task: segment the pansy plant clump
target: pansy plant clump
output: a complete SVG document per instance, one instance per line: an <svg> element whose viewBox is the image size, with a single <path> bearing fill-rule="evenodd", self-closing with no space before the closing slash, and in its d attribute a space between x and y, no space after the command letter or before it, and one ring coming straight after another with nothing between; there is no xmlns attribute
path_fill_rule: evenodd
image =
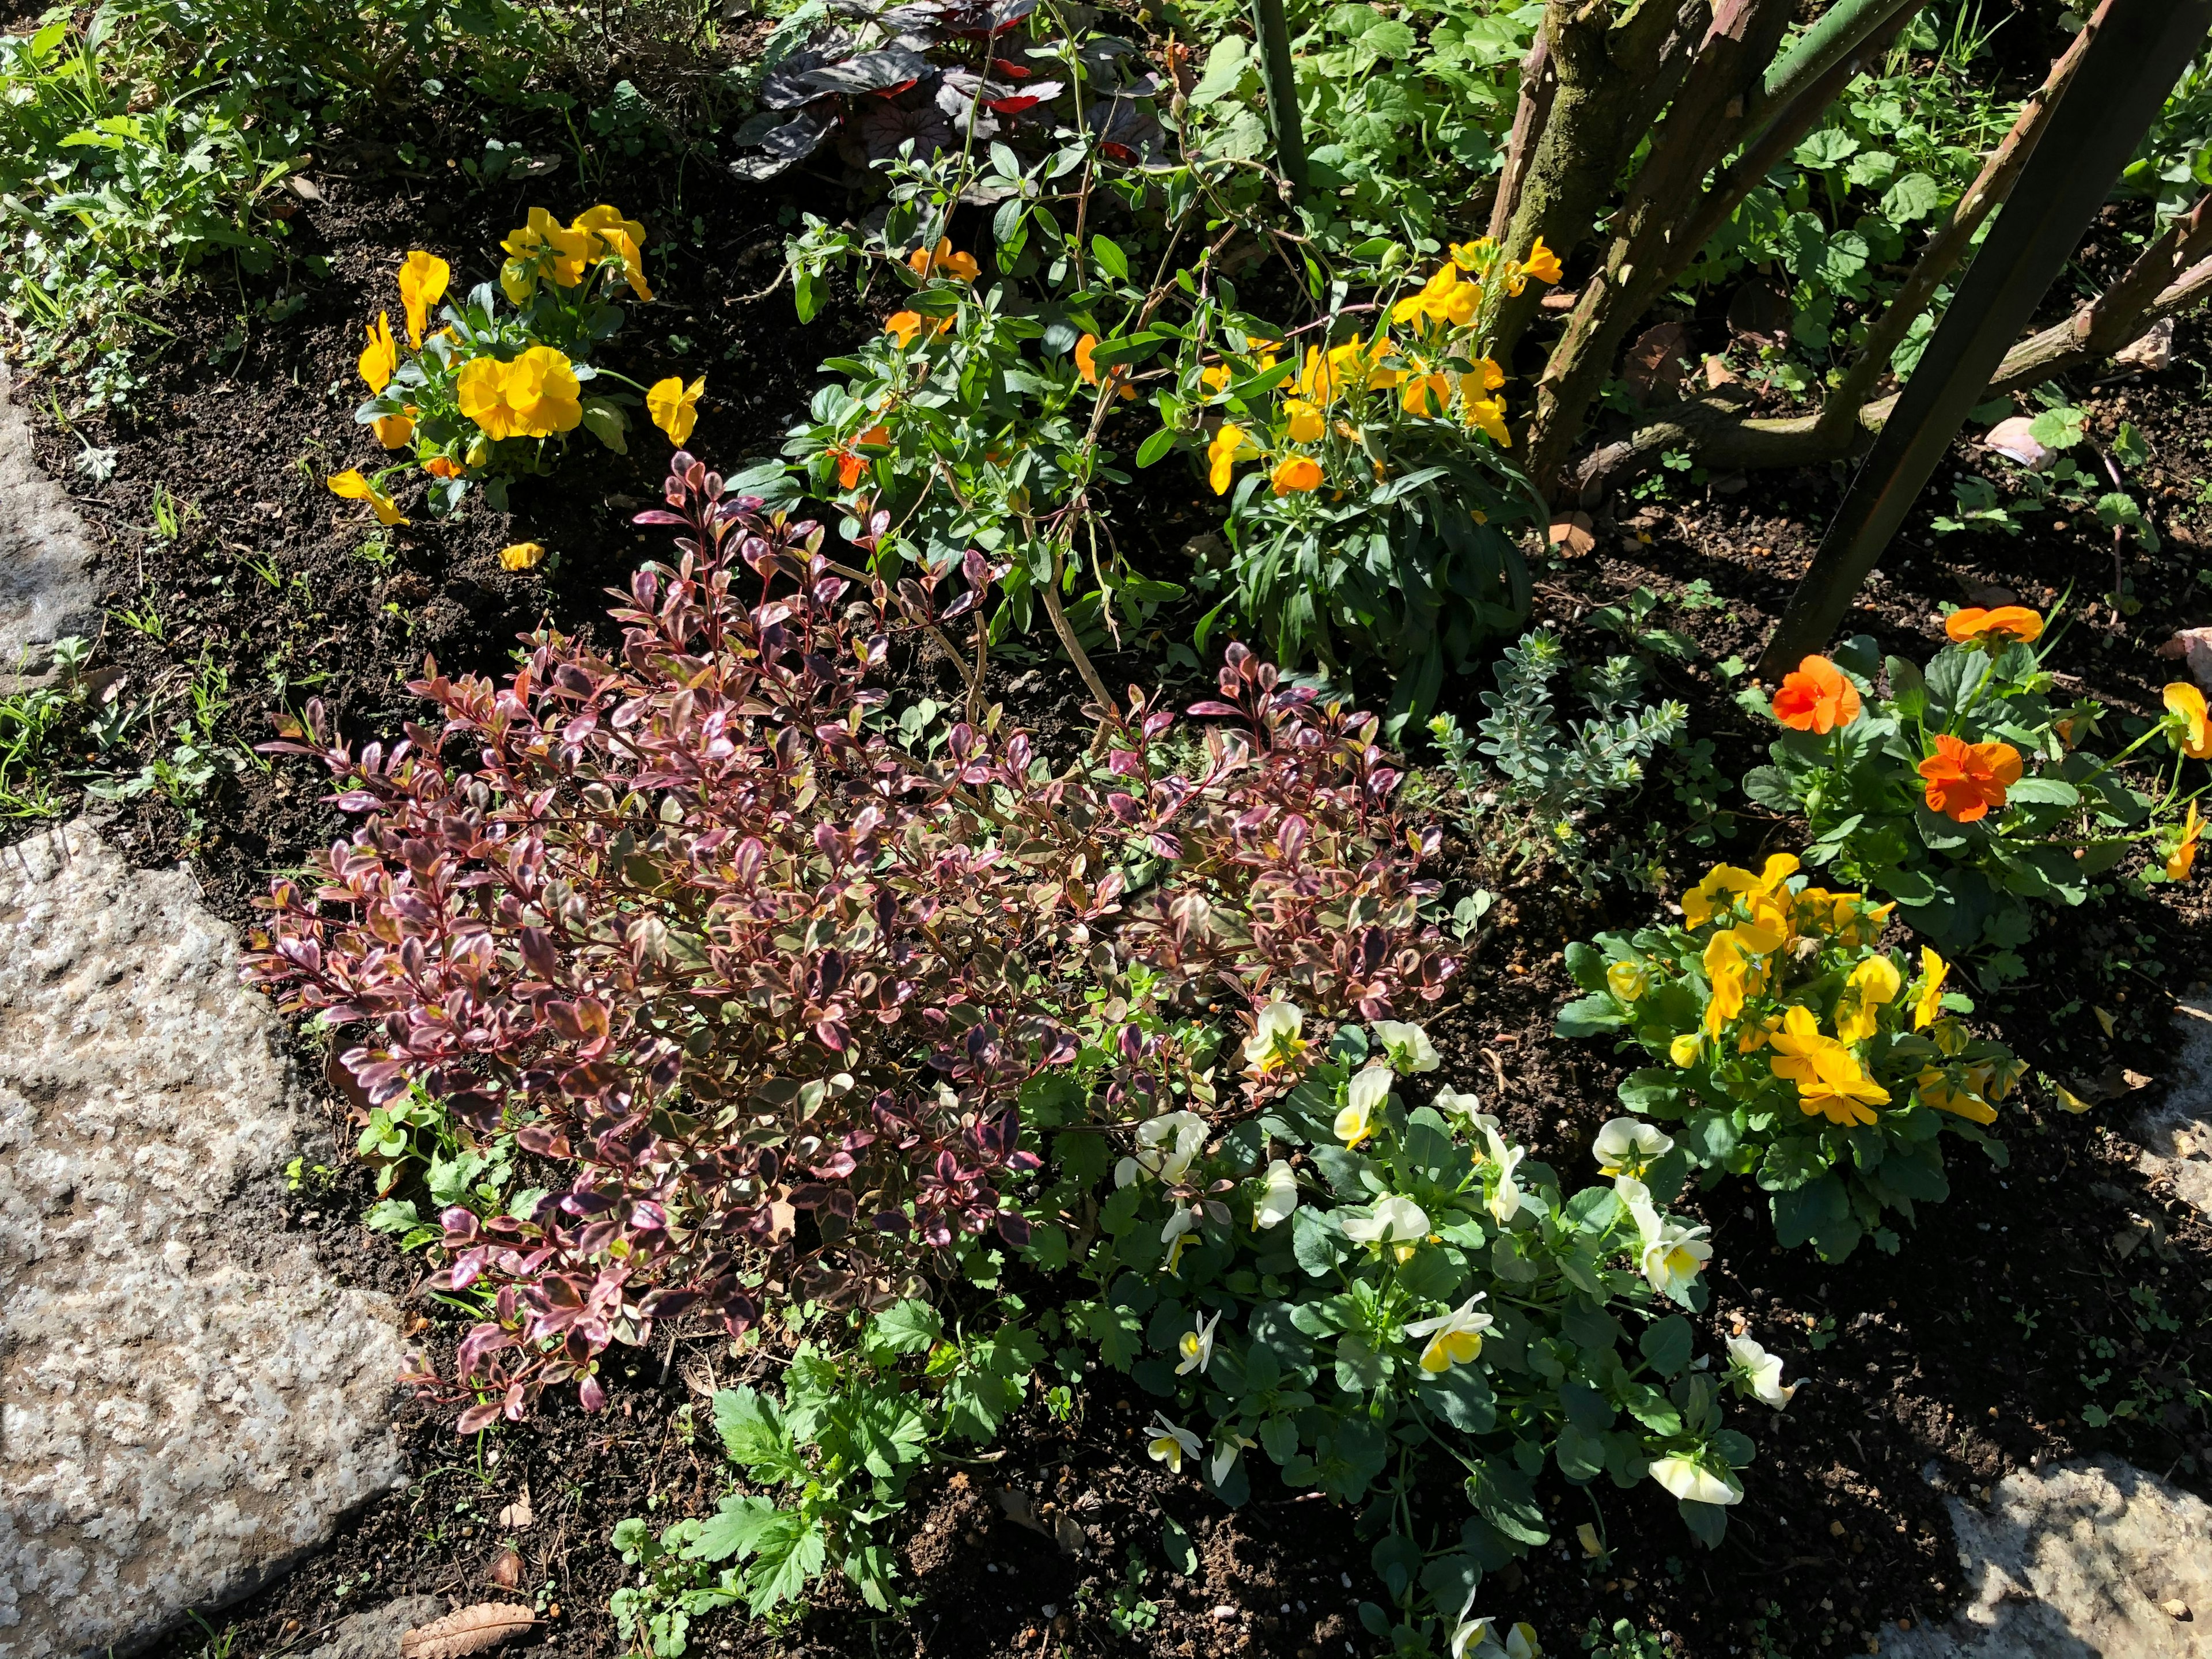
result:
<svg viewBox="0 0 2212 1659"><path fill-rule="evenodd" d="M1332 344L1280 337L1249 319L1227 319L1179 362L1176 385L1158 399L1169 433L1202 448L1209 487L1227 499L1240 613L1268 620L1273 653L1287 661L1313 652L1329 662L1378 654L1401 676L1399 708L1425 711L1448 670L1462 666L1480 640L1518 625L1528 608L1528 574L1507 532L1536 508L1509 457L1512 443L1501 368L1486 353L1478 319L1488 287L1519 295L1529 283L1556 284L1562 274L1557 258L1539 241L1526 261L1509 260L1486 239L1462 245L1410 295L1377 298L1382 315L1371 329Z"/></svg>
<svg viewBox="0 0 2212 1659"><path fill-rule="evenodd" d="M2034 931L2033 903L2079 905L2094 880L2138 849L2151 852L2169 879L2185 879L2192 864L2201 782L2185 790L2184 762L2212 756L2201 691L2185 682L2168 688L2165 716L2109 759L2091 751L2107 712L2092 700L2063 698L2044 664L2047 618L2022 605L1956 610L1945 621L1949 642L1923 667L1895 655L1882 660L1871 639L1855 638L1831 658L1808 656L1767 700L1748 692L1746 700L1784 728L1766 765L1746 776L1745 793L1761 805L1805 815L1813 837L1805 859L1894 901L1915 929L1954 956L1973 958L1984 981L1998 984L2025 971L2016 950ZM2161 743L2174 753L2172 774L2150 784L2116 769L2141 750Z"/></svg>
<svg viewBox="0 0 2212 1659"><path fill-rule="evenodd" d="M482 483L493 506L503 508L510 479L548 470L547 441L562 444L580 428L617 453L625 451L633 396L596 389L595 381L614 380L644 393L651 418L679 446L689 438L702 385L672 378L648 389L587 362L588 354L617 331L626 314L617 296L625 290L640 303L653 301L641 253L645 227L602 204L563 226L541 207L505 240L497 283L483 283L437 312L444 325L431 329L431 313L448 295L452 270L447 261L420 249L409 253L397 273L404 335L395 333L387 311L369 325L357 368L371 394L355 416L385 450L406 457L367 475L350 468L327 481L334 494L369 502L382 525L404 523L392 479L416 469L428 476L429 510L441 514L456 507L472 484Z"/></svg>
<svg viewBox="0 0 2212 1659"><path fill-rule="evenodd" d="M971 552L948 600L930 579L856 589L827 568L818 526L771 514L679 452L665 501L638 521L680 532L679 561L636 572L612 648L544 632L506 682L427 673L412 688L436 713L391 746L341 741L319 707L274 750L319 758L359 828L316 860L312 878L274 882L246 975L339 1031L338 1057L377 1108L421 1087L465 1146L514 1145L534 1161L529 1202L443 1209L435 1285L483 1310L458 1352L465 1429L519 1415L545 1384L571 1381L596 1408L601 1352L682 1319L741 1336L778 1296L830 1302L1030 1237L1015 1194L1038 1161L1024 1139L1024 1093L1082 1052L1066 1012L1097 978L1139 969L1178 1005L1280 988L1335 1012L1387 1019L1440 999L1458 963L1419 912L1437 890L1416 874L1437 834L1401 820L1374 717L1324 702L1236 647L1188 741L1167 744L1178 715L1142 696L1102 714L1111 744L1102 763L1056 767L996 715L957 724L933 756L907 753L874 678L896 634L971 612L993 573ZM1106 1054L1142 1098L1144 1047L1133 1031Z"/></svg>
<svg viewBox="0 0 2212 1659"><path fill-rule="evenodd" d="M1692 1326L1680 1311L1705 1306L1705 1230L1664 1212L1686 1165L1650 1125L1617 1122L1613 1184L1570 1193L1468 1096L1436 1081L1440 1059L1420 1024L1378 1018L1322 1036L1297 1003L1261 1002L1241 1043L1243 1103L1231 1108L1216 1065L1208 1087L1152 1115L1105 1100L1060 1118L1042 1210L1072 1213L1103 1189L1082 1271L1097 1296L1066 1310L1071 1322L1152 1399L1151 1457L1233 1505L1247 1499L1255 1459L1273 1464L1284 1483L1358 1508L1384 1594L1360 1609L1368 1629L1404 1654L1468 1650L1492 1622L1474 1613L1483 1577L1552 1535L1535 1482L1661 1484L1704 1541L1717 1542L1753 1444L1722 1423L1719 1396L1735 1375L1692 1366ZM1464 1489L1465 1509L1445 1517L1426 1501L1445 1471ZM1094 1125L1121 1141L1116 1159Z"/></svg>
<svg viewBox="0 0 2212 1659"><path fill-rule="evenodd" d="M1913 955L1881 942L1894 906L1808 884L1794 855L1776 854L1759 872L1721 864L1683 896L1680 925L1603 935L1569 948L1567 967L1587 994L1561 1012L1559 1034L1573 1037L1617 1032L1656 1062L1631 1073L1618 1092L1631 1111L1673 1124L1679 1153L1711 1184L1727 1172L1749 1176L1767 1194L1778 1240L1786 1247L1811 1243L1825 1260L1840 1260L1869 1234L1887 1251L1899 1248L1886 1218L1948 1196L1941 1136L1947 1132L1979 1144L2002 1166L2005 1149L1986 1133L2025 1068L2002 1045L1975 1036L1960 1017L1973 1012L1942 956L1923 945Z"/></svg>

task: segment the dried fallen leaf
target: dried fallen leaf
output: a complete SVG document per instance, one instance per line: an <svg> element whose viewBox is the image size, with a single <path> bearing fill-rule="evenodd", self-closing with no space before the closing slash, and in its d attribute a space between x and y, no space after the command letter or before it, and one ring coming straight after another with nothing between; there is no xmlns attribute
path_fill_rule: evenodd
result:
<svg viewBox="0 0 2212 1659"><path fill-rule="evenodd" d="M1704 358L1704 373L1708 389L1717 389L1723 386L1740 383L1740 377L1729 368L1722 358L1717 356L1708 355Z"/></svg>
<svg viewBox="0 0 2212 1659"><path fill-rule="evenodd" d="M516 1501L503 1507L499 1514L497 1522L501 1530L518 1531L527 1529L535 1519L529 1494L526 1486Z"/></svg>
<svg viewBox="0 0 2212 1659"><path fill-rule="evenodd" d="M1577 1539L1586 1555L1592 1557L1599 1556L1604 1552L1594 1526L1589 1522L1582 1522L1577 1528Z"/></svg>
<svg viewBox="0 0 2212 1659"><path fill-rule="evenodd" d="M1685 360L1692 353L1691 334L1687 325L1679 321L1658 324L1643 332L1629 348L1623 363L1622 379L1641 404L1674 399L1687 374Z"/></svg>
<svg viewBox="0 0 2212 1659"><path fill-rule="evenodd" d="M2190 674L2203 686L2212 690L2212 627L2201 627L2178 630L2171 639L2157 648L2156 655L2170 658L2185 658Z"/></svg>
<svg viewBox="0 0 2212 1659"><path fill-rule="evenodd" d="M1000 1487L995 1494L998 1504L1006 1517L1018 1524L1047 1536L1052 1536L1050 1530L1036 1517L1028 1495L1015 1488Z"/></svg>
<svg viewBox="0 0 2212 1659"><path fill-rule="evenodd" d="M494 1557L487 1572L487 1581L501 1589L511 1591L519 1588L523 1564L520 1553L509 1546L501 1549Z"/></svg>
<svg viewBox="0 0 2212 1659"><path fill-rule="evenodd" d="M1762 343L1779 345L1787 342L1795 310L1786 296L1765 283L1749 282L1739 287L1731 296L1726 318L1731 331Z"/></svg>
<svg viewBox="0 0 2212 1659"><path fill-rule="evenodd" d="M1577 512L1553 521L1549 527L1548 538L1553 544L1561 546L1569 556L1578 556L1587 553L1595 546L1594 522L1589 514Z"/></svg>
<svg viewBox="0 0 2212 1659"><path fill-rule="evenodd" d="M2114 1036L2116 1030L2116 1017L2100 1006L2093 1006L2093 1012L2108 1040Z"/></svg>
<svg viewBox="0 0 2212 1659"><path fill-rule="evenodd" d="M458 1659L487 1650L530 1629L537 1622L531 1608L524 1606L487 1602L472 1605L403 1634L400 1639L401 1659Z"/></svg>
<svg viewBox="0 0 2212 1659"><path fill-rule="evenodd" d="M2175 325L2174 319L2168 317L2160 319L2142 335L2114 354L2116 362L2155 372L2165 369L2172 361Z"/></svg>
<svg viewBox="0 0 2212 1659"><path fill-rule="evenodd" d="M2191 1618L2191 1609L2186 1602L2179 1599L2170 1599L2160 1603L2161 1610L2175 1620L2185 1621Z"/></svg>
<svg viewBox="0 0 2212 1659"><path fill-rule="evenodd" d="M1063 1514L1055 1519L1053 1535L1062 1553L1079 1559L1086 1558L1091 1552L1088 1538L1082 1528L1072 1516Z"/></svg>
<svg viewBox="0 0 2212 1659"><path fill-rule="evenodd" d="M1983 437L1984 446L2029 470L2039 471L2049 466L2058 453L2040 442L2033 435L2033 419L2025 416L2014 416L2001 422Z"/></svg>

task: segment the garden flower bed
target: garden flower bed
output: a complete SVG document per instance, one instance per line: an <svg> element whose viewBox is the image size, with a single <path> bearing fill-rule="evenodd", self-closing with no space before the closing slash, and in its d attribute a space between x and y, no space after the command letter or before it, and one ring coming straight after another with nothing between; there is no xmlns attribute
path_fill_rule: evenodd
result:
<svg viewBox="0 0 2212 1659"><path fill-rule="evenodd" d="M13 823L87 811L136 864L186 863L281 1009L331 1127L264 1225L308 1240L331 1277L398 1300L415 1348L398 1409L410 1476L288 1574L159 1651L309 1652L345 1614L411 1593L527 1606L547 1653L1369 1654L1826 1655L1948 1618L1966 1592L1944 1498L2107 1450L2202 1494L2212 1446L2202 1361L2212 1226L2139 1152L2174 1061L2173 1007L2212 978L2194 842L2210 738L2181 641L2208 618L2203 321L2184 312L2160 361L2059 370L2018 404L2046 461L1995 489L1994 407L1957 444L1829 651L1771 684L1750 669L1848 481L1840 462L1743 473L1672 459L1588 510L1547 509L1521 472L1529 362L1489 350L1590 271L1433 204L1338 236L1341 292L1246 226L1265 200L1147 202L1127 170L1167 161L1158 115L1257 125L1259 69L1176 29L1078 32L937 7L909 40L812 38L744 93L776 122L636 136L614 82L675 108L700 70L634 58L558 60L587 121L486 92L413 104L404 136L356 101L293 163L276 267L161 289L112 397L60 355L15 386L92 532L105 625L87 652L1 706ZM1887 115L1829 125L1797 174L1881 195L1999 136L2052 54L2009 36L1980 57L1903 45L1894 82L1972 85L1984 123L1842 183ZM1747 264L1698 284L1623 414L1688 360L1782 409L1800 366L1773 339L1866 294L1821 291L1777 324ZM1478 61L1501 144L1528 19L1480 6L1419 38ZM1415 47L1382 8L1313 24L1333 90ZM2154 228L2148 196L2109 206L2079 255L2085 289L2124 270ZM891 112L970 167L836 147ZM1358 160L1320 148L1346 221L1385 212ZM1101 82L1085 137L1031 114L1085 76ZM1462 139L1435 190L1496 171ZM968 97L957 117L911 96L931 75ZM759 39L700 58L741 78Z"/></svg>

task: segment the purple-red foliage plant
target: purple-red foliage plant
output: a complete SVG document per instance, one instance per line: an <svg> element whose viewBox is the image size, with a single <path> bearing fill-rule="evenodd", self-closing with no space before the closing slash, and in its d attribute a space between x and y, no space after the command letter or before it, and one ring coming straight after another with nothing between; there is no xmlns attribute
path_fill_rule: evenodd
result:
<svg viewBox="0 0 2212 1659"><path fill-rule="evenodd" d="M1085 989L1141 961L1188 1012L1289 997L1319 1016L1402 1017L1442 996L1458 964L1417 911L1436 887L1416 878L1437 837L1401 820L1375 718L1322 701L1234 647L1186 769L1172 769L1164 741L1177 716L1138 689L1107 721L1109 759L1057 771L998 715L952 727L936 759L902 752L873 684L894 634L972 612L994 574L972 552L948 603L933 577L861 588L830 570L815 524L788 522L679 453L659 508L636 520L678 531L678 562L642 566L613 616L624 630L617 652L544 631L507 683L427 673L410 687L443 720L356 751L332 736L319 706L270 750L320 757L359 828L315 860L316 882L274 881L245 975L357 1038L338 1058L377 1105L418 1084L477 1135L512 1133L552 1188L524 1218L447 1209L433 1284L487 1304L458 1352L465 1432L524 1408L548 1384L574 1380L586 1410L604 1401L596 1362L611 1340L645 1341L659 1321L712 1319L739 1335L780 1289L823 1296L908 1274L967 1233L1025 1237L1006 1189L1036 1165L1015 1105L1024 1083L1078 1056L1070 1019ZM1127 1061L1115 1098L1151 1097L1148 1047L1133 1025L1109 1045Z"/></svg>

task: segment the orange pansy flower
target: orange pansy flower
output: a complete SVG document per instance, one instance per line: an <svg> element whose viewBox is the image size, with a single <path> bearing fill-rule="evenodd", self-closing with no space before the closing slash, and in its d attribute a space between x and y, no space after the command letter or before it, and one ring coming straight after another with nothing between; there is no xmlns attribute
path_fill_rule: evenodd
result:
<svg viewBox="0 0 2212 1659"><path fill-rule="evenodd" d="M1855 720L1862 711L1862 698L1855 685L1832 661L1816 654L1803 658L1798 669L1787 675L1772 699L1772 712L1781 723L1794 729L1825 735Z"/></svg>
<svg viewBox="0 0 2212 1659"><path fill-rule="evenodd" d="M2008 639L2031 643L2040 636L2045 626L2039 612L2021 605L2008 605L1990 609L1971 607L1956 611L1945 619L1945 632L1953 641L1961 643Z"/></svg>
<svg viewBox="0 0 2212 1659"><path fill-rule="evenodd" d="M2019 752L2009 744L1995 741L1969 744L1944 733L1936 736L1936 753L1921 762L1917 769L1925 781L1927 805L1960 823L1974 823L2005 804L2008 788L2021 779L2023 766Z"/></svg>

